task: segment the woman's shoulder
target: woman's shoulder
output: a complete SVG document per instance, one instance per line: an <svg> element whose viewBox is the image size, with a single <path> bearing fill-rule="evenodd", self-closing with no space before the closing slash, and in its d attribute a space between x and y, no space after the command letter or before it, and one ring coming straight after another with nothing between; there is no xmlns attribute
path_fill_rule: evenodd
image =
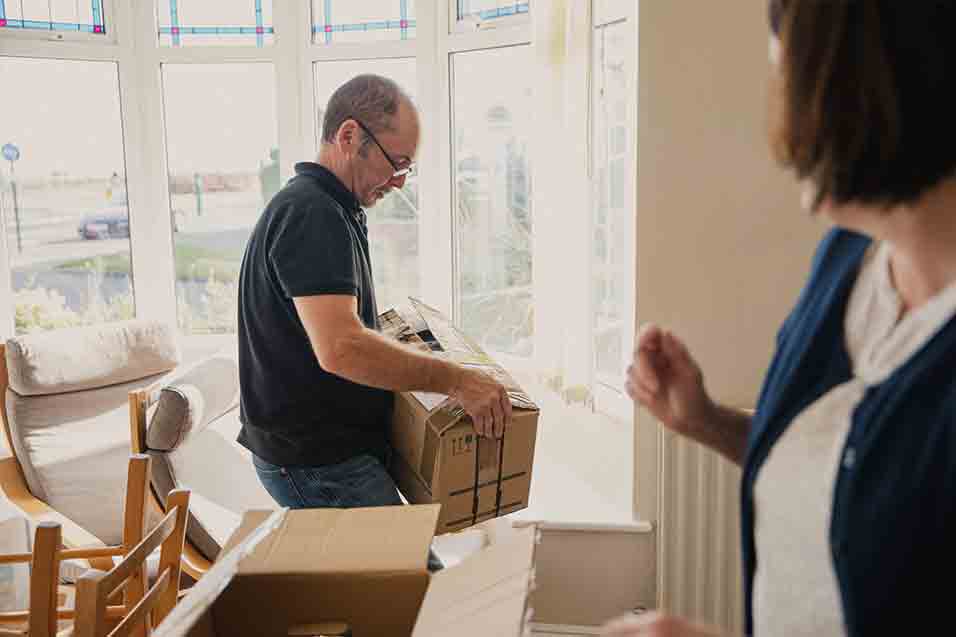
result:
<svg viewBox="0 0 956 637"><path fill-rule="evenodd" d="M834 227L827 232L819 243L814 256L811 269L811 275L830 273L841 267L845 268L858 266L867 250L872 243L872 239L865 235L839 227Z"/></svg>

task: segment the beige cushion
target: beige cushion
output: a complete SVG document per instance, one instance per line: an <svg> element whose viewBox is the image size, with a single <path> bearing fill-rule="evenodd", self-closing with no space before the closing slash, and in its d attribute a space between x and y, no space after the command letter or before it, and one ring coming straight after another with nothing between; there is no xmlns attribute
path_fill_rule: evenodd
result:
<svg viewBox="0 0 956 637"><path fill-rule="evenodd" d="M45 396L21 396L9 388L6 395L6 406L16 456L19 460L31 493L108 544L121 543L124 498L130 449L128 393L161 380L162 375L154 375L134 381L93 390Z"/></svg>
<svg viewBox="0 0 956 637"><path fill-rule="evenodd" d="M252 463L250 453L236 441L240 426L237 406L209 423L207 427L191 436L173 451L166 453L151 451L153 458L153 485L163 498L172 488L185 488L191 491L190 509L191 519L187 528L187 537L210 561L217 557L220 549L239 523L244 512L250 509L269 509L279 507L261 485Z"/></svg>
<svg viewBox="0 0 956 637"><path fill-rule="evenodd" d="M36 396L95 389L127 382L168 371L179 363L180 355L174 328L161 322L136 320L30 334L7 340L6 358L11 388L21 396Z"/></svg>
<svg viewBox="0 0 956 637"><path fill-rule="evenodd" d="M238 366L235 357L230 353L220 353L206 358L183 371L177 373L162 390L156 407L150 419L147 430L146 443L149 449L159 451L172 451L200 432L211 422L238 404L239 392Z"/></svg>

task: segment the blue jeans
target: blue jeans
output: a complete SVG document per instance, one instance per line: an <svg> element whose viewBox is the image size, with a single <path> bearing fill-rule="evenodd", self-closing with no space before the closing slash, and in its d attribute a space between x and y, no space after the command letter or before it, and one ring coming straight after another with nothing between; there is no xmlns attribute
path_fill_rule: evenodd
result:
<svg viewBox="0 0 956 637"><path fill-rule="evenodd" d="M318 508L348 508L403 505L402 500L395 484L385 467L379 459L370 455L358 455L339 464L313 467L284 467L271 464L253 454L253 463L260 481L267 491L279 505L293 509ZM430 571L441 570L442 564L434 553L430 551L428 565Z"/></svg>

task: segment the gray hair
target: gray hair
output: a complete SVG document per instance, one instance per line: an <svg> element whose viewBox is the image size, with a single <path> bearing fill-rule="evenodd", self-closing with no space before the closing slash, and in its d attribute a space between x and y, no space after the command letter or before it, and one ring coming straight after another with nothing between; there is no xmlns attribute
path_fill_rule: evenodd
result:
<svg viewBox="0 0 956 637"><path fill-rule="evenodd" d="M402 101L411 105L411 99L393 80L373 74L364 74L351 79L336 90L329 100L323 119L322 142L331 143L342 124L349 119L353 118L357 119L374 133L394 130L394 118Z"/></svg>

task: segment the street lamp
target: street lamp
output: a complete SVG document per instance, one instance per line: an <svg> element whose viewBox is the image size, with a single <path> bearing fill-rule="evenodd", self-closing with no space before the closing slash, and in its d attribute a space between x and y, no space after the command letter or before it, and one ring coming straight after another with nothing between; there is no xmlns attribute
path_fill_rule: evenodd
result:
<svg viewBox="0 0 956 637"><path fill-rule="evenodd" d="M14 162L20 158L20 152L17 146L11 143L6 143L0 150L4 158L10 162L11 187L16 229L18 253L22 253L22 242L20 220L17 191L17 187L14 168Z"/></svg>

